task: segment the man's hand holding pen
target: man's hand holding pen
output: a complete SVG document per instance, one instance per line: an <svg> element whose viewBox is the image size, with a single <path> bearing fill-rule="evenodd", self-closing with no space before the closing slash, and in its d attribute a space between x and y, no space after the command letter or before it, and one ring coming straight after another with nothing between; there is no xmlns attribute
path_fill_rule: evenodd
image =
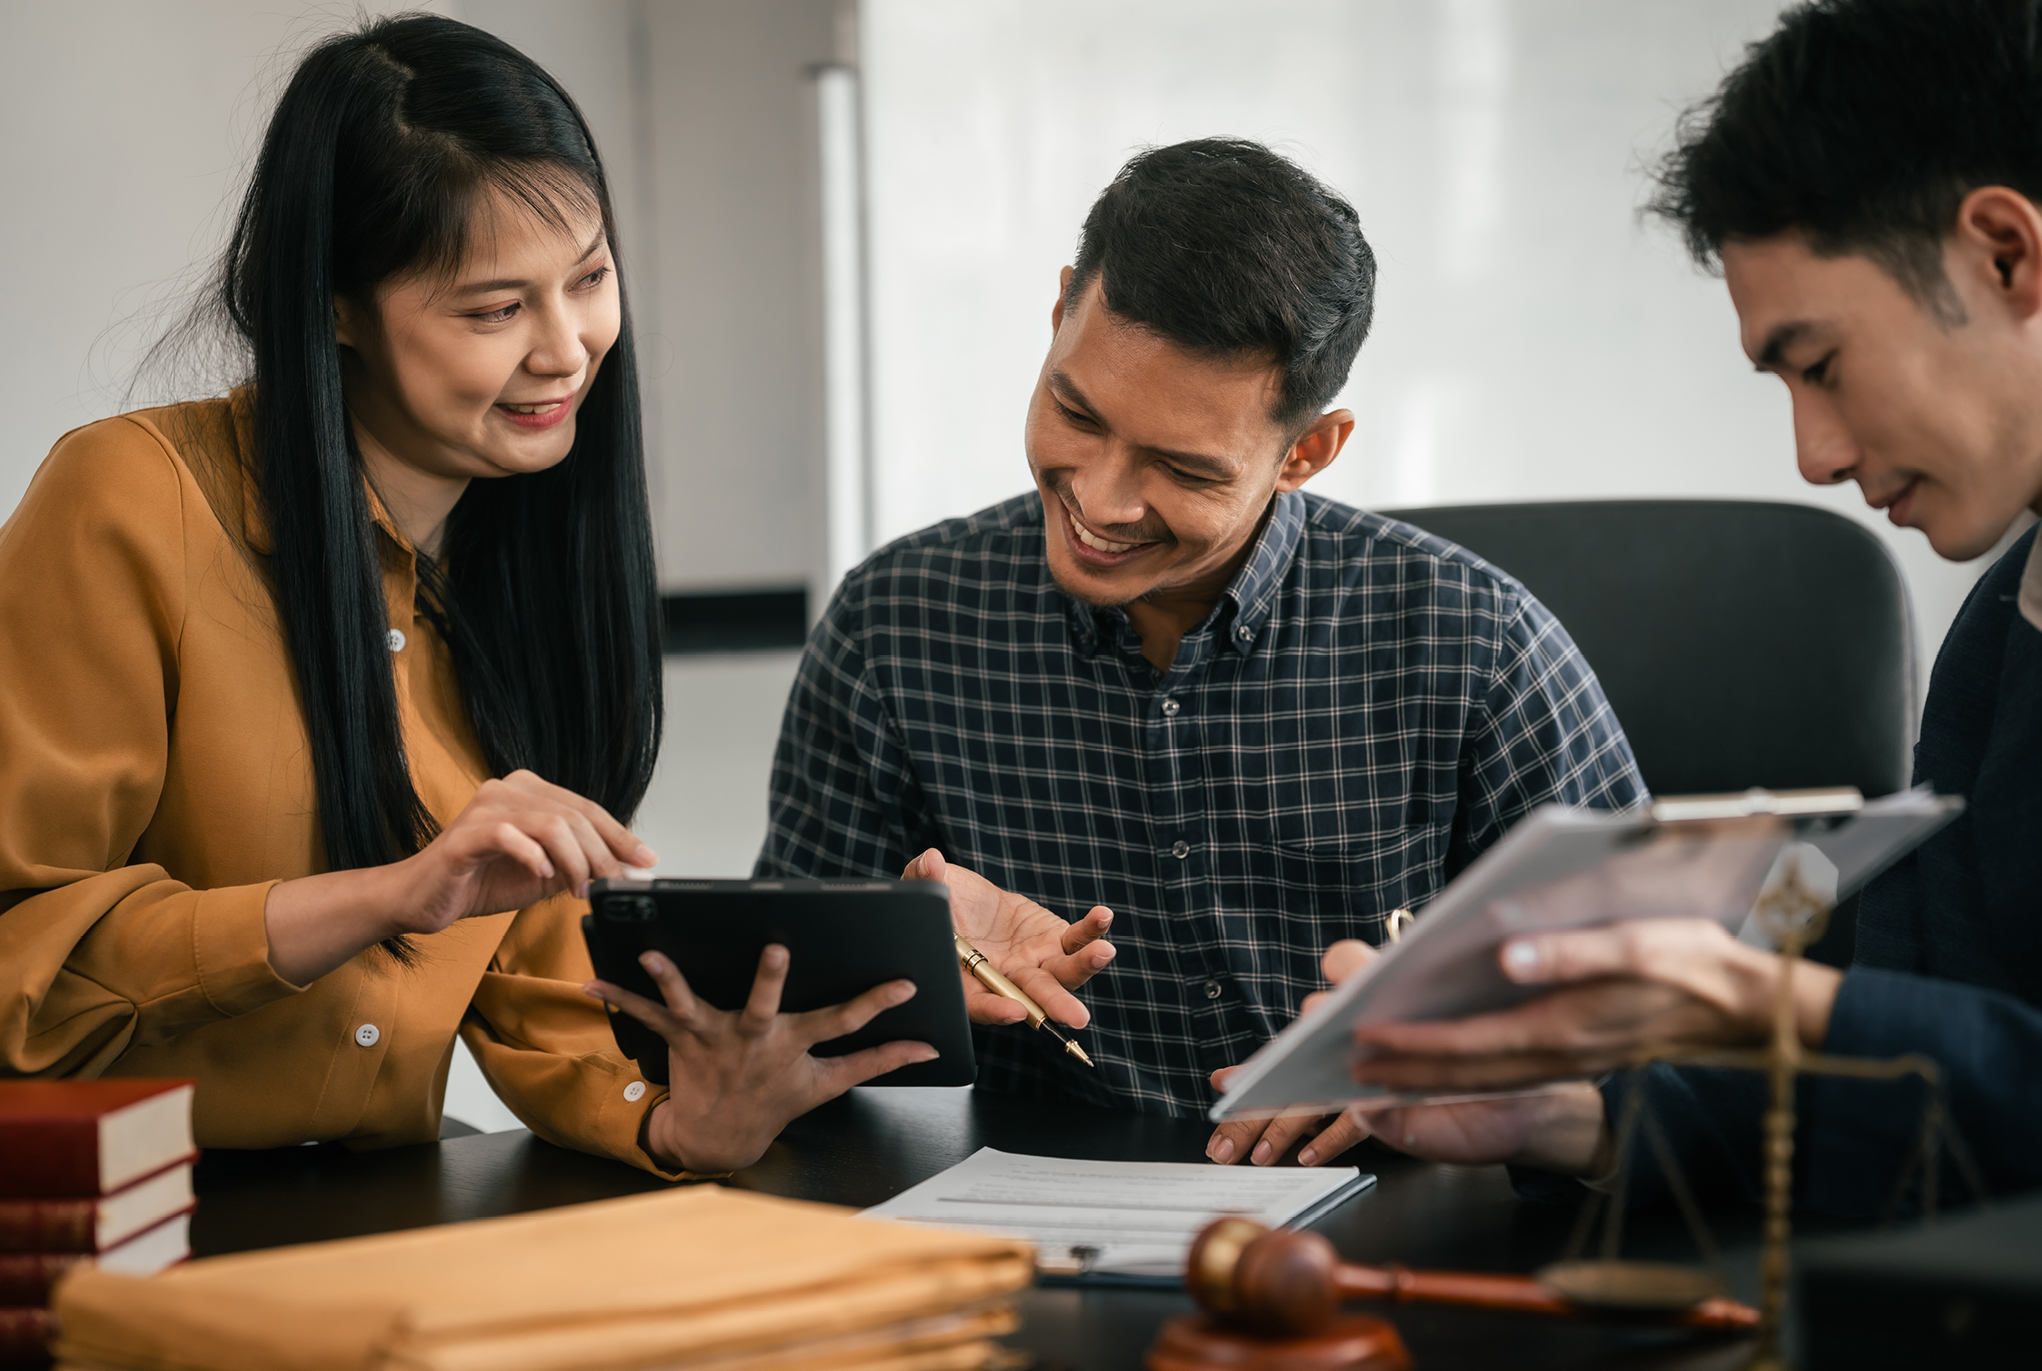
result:
<svg viewBox="0 0 2042 1371"><path fill-rule="evenodd" d="M1116 951L1104 938L1114 917L1106 907L1095 907L1077 922L1065 921L1030 899L1000 889L976 873L946 861L933 847L907 864L901 878L942 881L949 887L954 928L996 969L1034 1000L1053 1022L1081 1029L1089 1023L1088 1009L1071 993L1110 963ZM1021 1023L1029 1017L1026 1005L995 992L960 967L968 1013L974 1022L992 1025Z"/></svg>

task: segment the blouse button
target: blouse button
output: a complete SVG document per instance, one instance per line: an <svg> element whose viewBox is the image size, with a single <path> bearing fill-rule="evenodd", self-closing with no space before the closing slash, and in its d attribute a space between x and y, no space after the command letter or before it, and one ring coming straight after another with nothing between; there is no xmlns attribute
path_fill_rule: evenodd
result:
<svg viewBox="0 0 2042 1371"><path fill-rule="evenodd" d="M405 634L400 630L393 628L387 632L386 641L389 650L393 653L401 652L405 648L407 640Z"/></svg>
<svg viewBox="0 0 2042 1371"><path fill-rule="evenodd" d="M380 1038L380 1029L372 1023L364 1023L355 1030L354 1037L356 1042L362 1047L367 1048L375 1046Z"/></svg>
<svg viewBox="0 0 2042 1371"><path fill-rule="evenodd" d="M629 1083L624 1089L623 1096L627 1102L636 1102L645 1095L647 1087L644 1081L640 1080Z"/></svg>
<svg viewBox="0 0 2042 1371"><path fill-rule="evenodd" d="M1162 713L1166 716L1174 716L1179 713L1181 707L1179 702L1173 698L1164 700L1161 706Z"/></svg>
<svg viewBox="0 0 2042 1371"><path fill-rule="evenodd" d="M1239 625L1236 630L1236 635L1239 640L1245 642L1251 641L1254 636L1254 631L1249 625Z"/></svg>
<svg viewBox="0 0 2042 1371"><path fill-rule="evenodd" d="M1210 1000L1217 1000L1223 993L1223 987L1217 979L1208 979L1203 986L1205 996Z"/></svg>
<svg viewBox="0 0 2042 1371"><path fill-rule="evenodd" d="M1181 839L1173 843L1170 850L1173 856L1181 860L1187 858L1190 854L1191 848L1189 843Z"/></svg>

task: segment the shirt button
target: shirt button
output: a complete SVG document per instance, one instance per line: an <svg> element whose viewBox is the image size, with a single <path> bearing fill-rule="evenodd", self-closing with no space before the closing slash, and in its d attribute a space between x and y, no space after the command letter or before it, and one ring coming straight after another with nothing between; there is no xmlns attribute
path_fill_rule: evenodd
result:
<svg viewBox="0 0 2042 1371"><path fill-rule="evenodd" d="M405 634L400 630L393 628L387 632L386 641L389 650L394 653L400 652L405 648L407 640Z"/></svg>
<svg viewBox="0 0 2042 1371"><path fill-rule="evenodd" d="M1236 633L1236 637L1241 641L1246 642L1251 640L1255 636L1252 628L1246 625L1237 626Z"/></svg>
<svg viewBox="0 0 2042 1371"><path fill-rule="evenodd" d="M1181 860L1187 858L1191 851L1191 844L1181 839L1173 843L1170 850L1173 856Z"/></svg>
<svg viewBox="0 0 2042 1371"><path fill-rule="evenodd" d="M1165 700L1160 708L1165 716L1174 716L1179 713L1181 706L1174 698Z"/></svg>
<svg viewBox="0 0 2042 1371"><path fill-rule="evenodd" d="M647 1086L643 1080L630 1082L624 1089L623 1096L627 1102L636 1102L646 1094Z"/></svg>
<svg viewBox="0 0 2042 1371"><path fill-rule="evenodd" d="M380 1029L372 1023L364 1023L355 1030L354 1039L362 1047L367 1048L375 1046L380 1038Z"/></svg>
<svg viewBox="0 0 2042 1371"><path fill-rule="evenodd" d="M1204 993L1209 1000L1215 1000L1223 994L1223 987L1217 979L1209 979L1204 985Z"/></svg>

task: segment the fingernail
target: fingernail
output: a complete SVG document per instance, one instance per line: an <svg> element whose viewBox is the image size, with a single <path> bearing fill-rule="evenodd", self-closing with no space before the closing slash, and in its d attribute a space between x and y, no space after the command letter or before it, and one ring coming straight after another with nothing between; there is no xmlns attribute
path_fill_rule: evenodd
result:
<svg viewBox="0 0 2042 1371"><path fill-rule="evenodd" d="M1225 1164L1231 1161L1235 1154L1235 1145L1231 1139L1221 1135L1210 1143L1208 1149L1208 1157L1216 1163Z"/></svg>
<svg viewBox="0 0 2042 1371"><path fill-rule="evenodd" d="M640 956L639 961L641 966L651 972L658 972L664 969L666 965L666 960L663 955L655 951L648 951Z"/></svg>
<svg viewBox="0 0 2042 1371"><path fill-rule="evenodd" d="M541 867L542 877L546 879L551 879L555 874L555 869L552 863L548 860L542 859Z"/></svg>
<svg viewBox="0 0 2042 1371"><path fill-rule="evenodd" d="M768 947L765 951L764 958L768 967L775 970L783 968L788 964L790 954L784 946L776 944Z"/></svg>
<svg viewBox="0 0 2042 1371"><path fill-rule="evenodd" d="M894 989L892 996L893 1003L898 1004L903 1003L914 996L917 992L917 987L911 982L900 982Z"/></svg>
<svg viewBox="0 0 2042 1371"><path fill-rule="evenodd" d="M1307 1147L1299 1152L1298 1161L1301 1166L1311 1166L1317 1163L1317 1153L1313 1148Z"/></svg>
<svg viewBox="0 0 2042 1371"><path fill-rule="evenodd" d="M1260 1166L1267 1165L1271 1158L1272 1149L1268 1141L1265 1139L1258 1142L1251 1153L1251 1162L1255 1165Z"/></svg>
<svg viewBox="0 0 2042 1371"><path fill-rule="evenodd" d="M602 994L598 983L591 982L586 984L582 988L582 993L593 998L602 999Z"/></svg>
<svg viewBox="0 0 2042 1371"><path fill-rule="evenodd" d="M635 865L642 869L649 869L654 868L658 865L659 859L655 851L641 842L635 855Z"/></svg>
<svg viewBox="0 0 2042 1371"><path fill-rule="evenodd" d="M1512 940L1505 946L1502 956L1502 964L1506 974L1512 979L1518 981L1528 981L1537 978L1541 960L1537 943L1528 939Z"/></svg>
<svg viewBox="0 0 2042 1371"><path fill-rule="evenodd" d="M581 899L587 899L590 887L590 882L584 881L577 885L573 892L576 898Z"/></svg>
<svg viewBox="0 0 2042 1371"><path fill-rule="evenodd" d="M926 1062L936 1060L941 1054L932 1046L924 1045L920 1054L914 1059L918 1062Z"/></svg>

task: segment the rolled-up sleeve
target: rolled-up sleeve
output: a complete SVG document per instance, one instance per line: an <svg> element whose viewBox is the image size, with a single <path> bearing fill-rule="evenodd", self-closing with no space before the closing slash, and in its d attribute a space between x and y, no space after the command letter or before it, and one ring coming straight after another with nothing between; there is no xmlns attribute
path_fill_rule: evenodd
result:
<svg viewBox="0 0 2042 1371"><path fill-rule="evenodd" d="M0 736L0 1075L93 1075L132 1046L157 1043L297 993L269 968L262 913L270 882L199 891L169 878L161 866L132 862L162 795L178 688L178 651L185 610L184 534L187 505L202 496L148 428L118 419L79 430L59 443L0 534Z"/></svg>

